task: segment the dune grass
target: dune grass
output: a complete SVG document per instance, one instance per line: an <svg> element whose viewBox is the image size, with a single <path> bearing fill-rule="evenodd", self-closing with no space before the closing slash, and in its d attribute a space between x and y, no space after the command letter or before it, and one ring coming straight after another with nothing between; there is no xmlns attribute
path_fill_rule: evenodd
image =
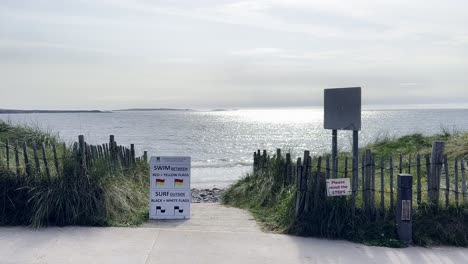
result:
<svg viewBox="0 0 468 264"><path fill-rule="evenodd" d="M57 136L24 126L16 126L0 121L0 151L5 151L4 146L7 138L10 142L18 140L20 145L23 142L44 142L48 145L57 144L62 148L58 152L60 163L58 172L50 163L52 172L49 178L43 170L39 172L34 169L32 175L28 177L22 167L18 176L11 165L8 170L5 165L5 154L0 157L0 225L25 225L35 227L42 227L52 225L64 226L69 225L112 226L126 226L140 224L148 218L148 194L149 184L147 180L148 168L146 162L141 161L130 167L121 166L117 163L110 167L107 159L103 158L97 159L85 176L77 174L75 169L78 165L69 147L61 143ZM46 155L52 157L51 152Z"/></svg>

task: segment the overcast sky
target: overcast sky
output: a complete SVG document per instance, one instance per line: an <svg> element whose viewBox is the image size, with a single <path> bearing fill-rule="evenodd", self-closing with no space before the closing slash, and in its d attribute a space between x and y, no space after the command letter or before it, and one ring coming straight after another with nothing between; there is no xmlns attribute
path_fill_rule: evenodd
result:
<svg viewBox="0 0 468 264"><path fill-rule="evenodd" d="M397 0L385 1L365 0L353 1L349 0L297 1L292 0L252 1L194 0L176 1L111 0L107 1L39 1L0 0L0 108L41 109L110 109L136 107L218 108L319 106L322 102L323 88L332 87L363 86L363 103L369 105L468 104L468 1L464 0Z"/></svg>

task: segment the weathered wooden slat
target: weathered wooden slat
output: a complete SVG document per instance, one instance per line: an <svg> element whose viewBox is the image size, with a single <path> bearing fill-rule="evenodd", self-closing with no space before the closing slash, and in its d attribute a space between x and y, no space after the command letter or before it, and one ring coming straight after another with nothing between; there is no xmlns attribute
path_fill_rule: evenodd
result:
<svg viewBox="0 0 468 264"><path fill-rule="evenodd" d="M458 174L458 157L455 157L454 166L454 184L455 200L456 206L459 206L459 189L458 185L459 181Z"/></svg>
<svg viewBox="0 0 468 264"><path fill-rule="evenodd" d="M380 161L380 213L381 217L384 217L385 213L385 192L384 173L384 157L382 154Z"/></svg>
<svg viewBox="0 0 468 264"><path fill-rule="evenodd" d="M35 164L36 173L40 174L41 173L41 169L39 159L37 148L37 145L35 141L33 141L32 144L33 153Z"/></svg>
<svg viewBox="0 0 468 264"><path fill-rule="evenodd" d="M372 167L372 154L370 149L366 149L366 153L365 158L366 158L365 173L365 186L364 184L365 194L364 199L365 203L364 210L366 213L366 215L370 217L372 212L371 201L371 187Z"/></svg>
<svg viewBox="0 0 468 264"><path fill-rule="evenodd" d="M345 157L344 168L344 178L348 178L348 157Z"/></svg>
<svg viewBox="0 0 468 264"><path fill-rule="evenodd" d="M296 194L295 213L296 217L298 217L301 213L302 212L301 203L303 193L302 182L302 174L303 176L302 169L301 158L298 158L297 161L296 165L297 169L296 178L297 176L296 183Z"/></svg>
<svg viewBox="0 0 468 264"><path fill-rule="evenodd" d="M448 208L450 203L450 181L448 163L448 159L447 155L444 155L444 162L445 180L446 184L445 189L445 207Z"/></svg>
<svg viewBox="0 0 468 264"><path fill-rule="evenodd" d="M395 209L394 204L394 169L393 158L390 154L389 161L389 166L390 184L390 212L394 212Z"/></svg>
<svg viewBox="0 0 468 264"><path fill-rule="evenodd" d="M440 183L442 171L443 157L444 153L445 143L441 141L435 141L432 146L431 159L431 185L428 193L429 199L434 206L438 205L440 193Z"/></svg>
<svg viewBox="0 0 468 264"><path fill-rule="evenodd" d="M417 204L420 208L422 200L421 202L422 197L421 196L422 192L421 179L421 156L418 152L416 159L417 167L416 166L417 172L417 195L416 193L417 199Z"/></svg>
<svg viewBox="0 0 468 264"><path fill-rule="evenodd" d="M56 145L54 144L52 144L52 148L54 161L55 168L57 176L61 176L60 170L59 167L59 163L57 154ZM62 158L64 158L63 156Z"/></svg>
<svg viewBox="0 0 468 264"><path fill-rule="evenodd" d="M362 204L362 209L365 210L366 200L365 202L366 196L366 176L365 178L366 172L366 158L365 154L363 154L361 160L362 174L361 172L362 180L361 186L362 198L361 196Z"/></svg>
<svg viewBox="0 0 468 264"><path fill-rule="evenodd" d="M411 174L412 161L411 154L409 154L408 161L408 174Z"/></svg>
<svg viewBox="0 0 468 264"><path fill-rule="evenodd" d="M465 161L463 156L461 159L461 167L462 185L462 189L463 201L465 205L467 202L467 186L466 182L465 165Z"/></svg>
<svg viewBox="0 0 468 264"><path fill-rule="evenodd" d="M24 160L26 171L27 176L30 177L32 176L31 168L31 164L30 164L28 155L26 142L24 141L22 145L23 149L23 154Z"/></svg>
<svg viewBox="0 0 468 264"><path fill-rule="evenodd" d="M400 153L399 160L399 172L400 174L403 173L403 157L402 153Z"/></svg>
<svg viewBox="0 0 468 264"><path fill-rule="evenodd" d="M86 149L86 144L83 135L79 135L78 138L78 147L79 149L78 154L79 152L80 169L79 173L81 177L86 177L87 175L87 168Z"/></svg>
<svg viewBox="0 0 468 264"><path fill-rule="evenodd" d="M309 156L308 155L306 166L306 176L307 182L305 199L304 204L304 210L307 214L310 211L311 207L311 197L313 189L313 182L311 170L312 166L312 158Z"/></svg>
<svg viewBox="0 0 468 264"><path fill-rule="evenodd" d="M330 179L330 157L328 154L326 157L326 179Z"/></svg>
<svg viewBox="0 0 468 264"><path fill-rule="evenodd" d="M112 162L115 162L117 158L117 150L115 148L115 139L114 135L110 135L109 138L109 147L110 157Z"/></svg>
<svg viewBox="0 0 468 264"><path fill-rule="evenodd" d="M319 199L321 194L320 190L322 185L321 178L322 180L321 171L322 158L320 155L317 160L316 171L315 187L314 202L314 208L316 208L316 210L319 206Z"/></svg>
<svg viewBox="0 0 468 264"><path fill-rule="evenodd" d="M16 173L17 177L21 176L20 175L20 163L19 158L18 145L18 141L16 140L14 144L15 161Z"/></svg>
<svg viewBox="0 0 468 264"><path fill-rule="evenodd" d="M148 160L148 157L147 152L145 149L143 157L145 162L149 161Z"/></svg>
<svg viewBox="0 0 468 264"><path fill-rule="evenodd" d="M132 144L130 146L130 152L131 164L132 166L135 165L135 146L136 145Z"/></svg>
<svg viewBox="0 0 468 264"><path fill-rule="evenodd" d="M46 153L46 146L44 142L43 142L41 146L42 151L42 155L43 161L44 166L47 178L50 179L51 175L50 176L50 171L47 158Z"/></svg>
<svg viewBox="0 0 468 264"><path fill-rule="evenodd" d="M287 152L286 157L285 175L285 183L286 185L290 185L292 182L292 173L293 175L292 167L291 154Z"/></svg>
<svg viewBox="0 0 468 264"><path fill-rule="evenodd" d="M376 213L375 194L375 171L376 173L375 158L373 154L371 156L371 167L370 192L371 196L370 197L371 215L371 219L374 220L375 220Z"/></svg>
<svg viewBox="0 0 468 264"><path fill-rule="evenodd" d="M431 166L430 155L425 155L426 169L426 176L428 192L432 185L431 184L432 177L431 176Z"/></svg>
<svg viewBox="0 0 468 264"><path fill-rule="evenodd" d="M10 168L10 146L9 141L7 138L6 145L6 167L8 171Z"/></svg>

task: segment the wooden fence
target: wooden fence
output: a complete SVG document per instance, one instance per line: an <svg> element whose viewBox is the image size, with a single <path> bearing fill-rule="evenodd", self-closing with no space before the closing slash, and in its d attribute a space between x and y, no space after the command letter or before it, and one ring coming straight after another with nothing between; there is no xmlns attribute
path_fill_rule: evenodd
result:
<svg viewBox="0 0 468 264"><path fill-rule="evenodd" d="M434 143L432 153L424 156L419 154L406 156L400 155L379 156L375 155L368 148L359 159L360 164L358 177L353 180L352 175L351 157L343 156L339 157L336 162L337 166L336 171L332 171L330 156L324 156L312 157L309 151L304 151L304 155L294 162L289 152L283 157L279 148L273 158L267 154L266 150L254 152L253 174L271 173L275 174L280 185L295 185L297 193L296 198L296 215L309 211L318 206L319 199L334 199L334 197L326 197L325 179L333 178L335 174L339 178L350 178L352 192L350 197L352 213L358 208L374 219L379 216L385 217L386 214L393 213L396 208L396 198L397 192L396 187L397 175L401 173L413 174L413 197L415 197L415 208L419 207L424 201L443 207L468 205L468 197L466 181L466 163L464 157L455 157L449 158L440 151L440 146ZM442 191L444 195L440 195Z"/></svg>
<svg viewBox="0 0 468 264"><path fill-rule="evenodd" d="M5 142L0 142L0 165L8 170L15 172L18 177L25 175L28 177L33 177L37 175L44 175L49 178L54 177L64 176L64 160L68 157L73 161L80 166L74 166L74 175L84 175L99 161L105 161L110 169L121 169L132 168L139 161L147 161L147 153L145 150L143 156L136 157L134 143L129 146L118 145L113 135L110 135L109 142L101 145L94 145L86 143L84 136L80 135L77 142L75 142L69 147L64 143L59 145L33 141L29 142L25 141L20 142L16 141L12 142L8 140Z"/></svg>

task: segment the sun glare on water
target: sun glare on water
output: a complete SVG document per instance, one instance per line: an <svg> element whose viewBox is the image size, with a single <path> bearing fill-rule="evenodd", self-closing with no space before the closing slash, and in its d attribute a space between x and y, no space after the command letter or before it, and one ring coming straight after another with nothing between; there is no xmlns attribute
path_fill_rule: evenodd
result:
<svg viewBox="0 0 468 264"><path fill-rule="evenodd" d="M253 110L242 110L225 112L222 114L229 116L233 118L237 118L243 121L250 122L260 123L285 124L302 124L315 122L323 119L323 110L319 109L257 109Z"/></svg>

